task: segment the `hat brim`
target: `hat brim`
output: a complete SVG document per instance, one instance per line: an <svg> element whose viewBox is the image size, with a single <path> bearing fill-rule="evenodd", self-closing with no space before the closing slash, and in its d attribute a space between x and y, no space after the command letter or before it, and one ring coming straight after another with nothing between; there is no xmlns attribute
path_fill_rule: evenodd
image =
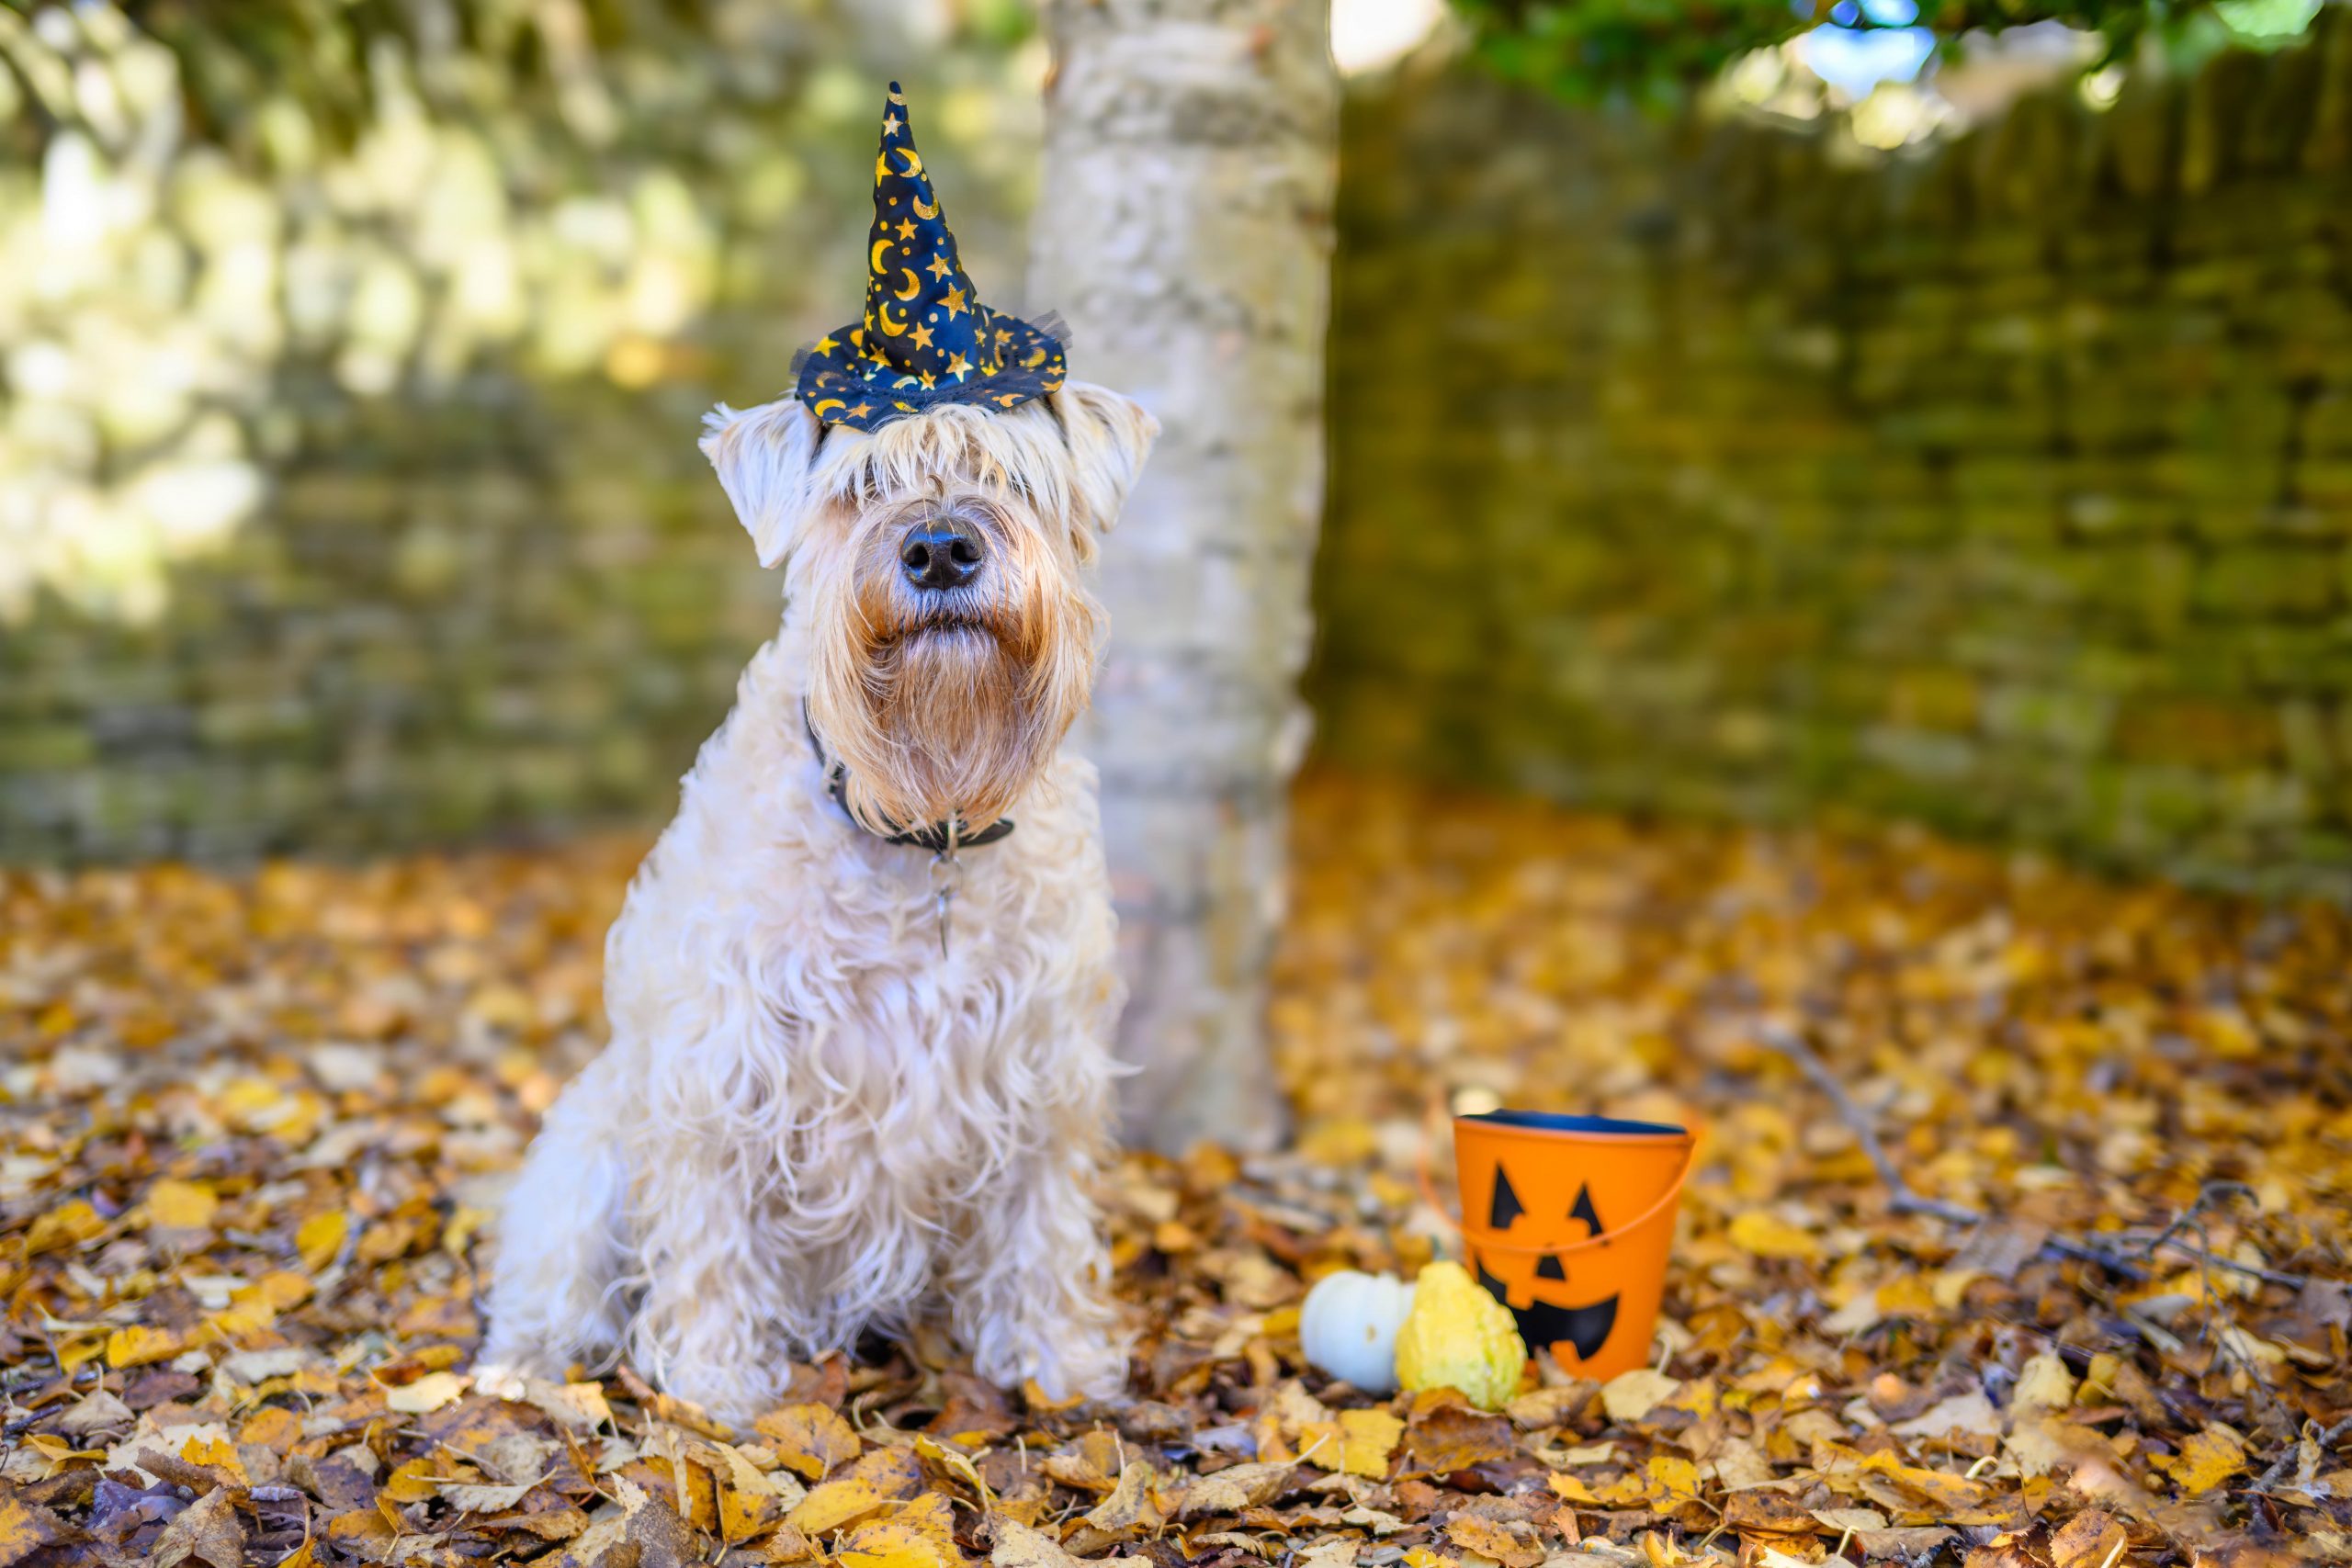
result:
<svg viewBox="0 0 2352 1568"><path fill-rule="evenodd" d="M1067 377L1067 356L1060 340L1035 324L1001 313L993 317L993 328L1005 335L1000 344L1000 364L993 371L975 369L959 378L942 373L926 388L920 376L863 355L866 334L861 323L842 327L803 353L798 362L796 394L822 423L867 430L944 404L965 403L1003 412L1059 389Z"/></svg>

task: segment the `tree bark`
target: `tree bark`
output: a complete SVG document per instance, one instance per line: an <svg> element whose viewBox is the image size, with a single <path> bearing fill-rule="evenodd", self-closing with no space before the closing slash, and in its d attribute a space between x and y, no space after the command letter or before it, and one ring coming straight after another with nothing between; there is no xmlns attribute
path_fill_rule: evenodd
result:
<svg viewBox="0 0 2352 1568"><path fill-rule="evenodd" d="M1175 1152L1204 1137L1254 1149L1282 1137L1284 1113L1264 1051L1265 976L1284 897L1287 789L1310 728L1295 687L1310 642L1309 569L1322 498L1324 369L1338 104L1324 0L1049 0L1047 22L1056 52L1028 300L1069 321L1073 374L1137 397L1164 424L1159 446L1104 551L1101 588L1113 619L1109 656L1079 746L1098 763L1129 998L1120 1032L1120 1056L1142 1068L1123 1096L1130 1138Z"/></svg>

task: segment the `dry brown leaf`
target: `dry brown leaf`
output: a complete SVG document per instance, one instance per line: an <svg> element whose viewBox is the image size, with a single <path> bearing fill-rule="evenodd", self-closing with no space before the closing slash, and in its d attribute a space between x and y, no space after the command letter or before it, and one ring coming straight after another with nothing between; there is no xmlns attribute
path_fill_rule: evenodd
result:
<svg viewBox="0 0 2352 1568"><path fill-rule="evenodd" d="M460 1513L470 1514L498 1513L514 1507L533 1487L528 1483L473 1483L451 1482L440 1484L439 1495Z"/></svg>
<svg viewBox="0 0 2352 1568"><path fill-rule="evenodd" d="M1894 1424L1891 1428L1897 1436L1931 1441L1959 1435L1998 1437L2005 1427L2001 1416L1980 1389L1942 1400L1917 1417Z"/></svg>
<svg viewBox="0 0 2352 1568"><path fill-rule="evenodd" d="M40 1549L59 1543L69 1534L62 1520L48 1508L24 1500L8 1483L0 1481L0 1568L9 1568Z"/></svg>
<svg viewBox="0 0 2352 1568"><path fill-rule="evenodd" d="M173 1519L156 1540L152 1561L155 1568L180 1568L181 1564L203 1564L212 1568L243 1568L246 1535L230 1489L222 1487L207 1494Z"/></svg>
<svg viewBox="0 0 2352 1568"><path fill-rule="evenodd" d="M1888 1517L1875 1510L1860 1508L1823 1508L1810 1510L1812 1517L1823 1527L1841 1534L1849 1531L1861 1533L1885 1530L1889 1525Z"/></svg>
<svg viewBox="0 0 2352 1568"><path fill-rule="evenodd" d="M1192 1482L1183 1495L1177 1517L1189 1520L1238 1512L1244 1508L1268 1503L1280 1495L1295 1466L1288 1463L1253 1463L1231 1466Z"/></svg>
<svg viewBox="0 0 2352 1568"><path fill-rule="evenodd" d="M2078 1383L2056 1350L2043 1350L2028 1359L2019 1371L2018 1379L2010 1397L2013 1411L2051 1413L2065 1410L2073 1404Z"/></svg>
<svg viewBox="0 0 2352 1568"><path fill-rule="evenodd" d="M1152 1496L1153 1475L1143 1464L1131 1463L1124 1468L1113 1491L1081 1517L1081 1530L1071 1538L1072 1549L1080 1555L1092 1555L1096 1545L1118 1543L1155 1529L1165 1521Z"/></svg>
<svg viewBox="0 0 2352 1568"><path fill-rule="evenodd" d="M811 1481L820 1481L835 1467L857 1457L863 1446L856 1433L838 1413L823 1404L801 1404L760 1416L754 1428L770 1442L780 1461Z"/></svg>
<svg viewBox="0 0 2352 1568"><path fill-rule="evenodd" d="M1772 1538L1788 1537L1809 1538L1816 1533L1822 1521L1794 1499L1776 1492L1756 1491L1735 1494L1724 1502L1723 1516L1724 1526L1743 1537Z"/></svg>
<svg viewBox="0 0 2352 1568"><path fill-rule="evenodd" d="M1510 1459L1519 1448L1515 1432L1506 1417L1479 1411L1453 1391L1439 1390L1415 1395L1410 1404L1406 1444L1410 1467L1420 1472L1445 1474Z"/></svg>
<svg viewBox="0 0 2352 1568"><path fill-rule="evenodd" d="M462 1397L469 1382L469 1379L447 1371L437 1371L385 1391L386 1408L403 1414L421 1415L435 1412Z"/></svg>
<svg viewBox="0 0 2352 1568"><path fill-rule="evenodd" d="M2049 1546L2052 1568L2109 1568L2111 1562L2120 1561L2120 1552L2129 1539L2123 1525L2102 1510L2091 1507L2075 1516L2052 1534Z"/></svg>
<svg viewBox="0 0 2352 1568"><path fill-rule="evenodd" d="M1545 1555L1542 1548L1531 1537L1521 1538L1497 1522L1471 1516L1458 1516L1446 1524L1446 1536L1458 1547L1503 1564L1505 1568L1534 1568Z"/></svg>
<svg viewBox="0 0 2352 1568"><path fill-rule="evenodd" d="M965 1560L954 1539L952 1511L946 1497L932 1493L907 1505L888 1518L861 1526L843 1541L835 1558L841 1568L952 1568Z"/></svg>
<svg viewBox="0 0 2352 1568"><path fill-rule="evenodd" d="M616 1476L615 1492L624 1509L622 1540L637 1549L636 1568L689 1568L699 1562L692 1533L669 1501L635 1485L625 1476Z"/></svg>
<svg viewBox="0 0 2352 1568"><path fill-rule="evenodd" d="M1074 1568L1077 1562L1053 1537L1024 1524L999 1515L990 1522L995 1542L990 1556L991 1568Z"/></svg>
<svg viewBox="0 0 2352 1568"><path fill-rule="evenodd" d="M1301 1568L1353 1568L1364 1543L1349 1537L1336 1537L1310 1544L1299 1550L1296 1560Z"/></svg>
<svg viewBox="0 0 2352 1568"><path fill-rule="evenodd" d="M1603 1406L1611 1421L1629 1424L1641 1421L1659 1404L1680 1392L1680 1381L1654 1369L1639 1369L1621 1374L1602 1386L1600 1393Z"/></svg>

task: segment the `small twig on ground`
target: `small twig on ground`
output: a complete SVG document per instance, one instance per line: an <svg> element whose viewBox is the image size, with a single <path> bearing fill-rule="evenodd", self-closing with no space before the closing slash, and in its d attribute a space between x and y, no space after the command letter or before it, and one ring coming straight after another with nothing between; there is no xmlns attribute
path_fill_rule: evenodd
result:
<svg viewBox="0 0 2352 1568"><path fill-rule="evenodd" d="M2306 1277L2245 1263L2212 1250L2201 1222L2208 1204L2217 1200L2228 1197L2260 1204L2255 1190L2242 1181L2217 1179L2205 1181L2189 1205L2171 1222L2134 1249L2137 1257L2153 1262L2157 1250L2168 1247L2197 1262L2202 1268L2216 1268L2290 1288L2300 1288L2308 1281ZM2199 1232L2199 1245L2192 1245L2179 1238L2192 1227Z"/></svg>
<svg viewBox="0 0 2352 1568"><path fill-rule="evenodd" d="M1890 1212L1900 1214L1926 1214L1960 1225L1983 1225L1991 1216L1966 1205L1921 1194L1911 1188L1883 1146L1871 1116L1858 1103L1825 1061L1796 1032L1767 1021L1757 1026L1759 1039L1786 1059L1827 1097L1888 1190ZM2242 1264L2178 1239L2177 1232L2195 1219L2196 1210L2208 1194L2200 1190L2198 1202L2149 1242L2139 1257L2073 1236L2052 1235L2044 1241L2042 1250L2098 1265L2130 1279L2145 1280L2151 1272L2144 1259L2165 1247L2212 1266L2229 1269L2290 1289L2309 1284L2308 1277ZM2209 1187L2236 1187L2238 1183L2208 1183Z"/></svg>
<svg viewBox="0 0 2352 1568"><path fill-rule="evenodd" d="M2254 1483L2251 1490L2257 1493L2266 1493L2281 1480L2298 1459L2301 1444L2299 1440L2290 1444L2284 1452ZM2346 1416L2315 1435L2314 1442L2324 1457L2327 1449L2346 1435L2352 1435L2352 1416Z"/></svg>
<svg viewBox="0 0 2352 1568"><path fill-rule="evenodd" d="M2151 1278L2149 1269L2119 1252L2069 1236L2053 1235L2044 1241L2044 1250L2085 1261L2093 1262L2113 1272L2136 1281L2143 1281Z"/></svg>
<svg viewBox="0 0 2352 1568"><path fill-rule="evenodd" d="M1967 1206L1922 1195L1910 1187L1883 1148L1871 1120L1818 1055L1792 1032L1767 1023L1758 1030L1766 1043L1784 1056L1829 1099L1889 1191L1889 1207L1895 1213L1927 1213L1955 1224L1971 1225L1984 1223L1987 1216Z"/></svg>
<svg viewBox="0 0 2352 1568"><path fill-rule="evenodd" d="M2200 1230L2199 1242L2207 1240L2198 1224L2209 1202L2227 1196L2258 1201L2257 1194L2246 1183L2225 1179L2210 1179L2202 1183L2192 1202L2159 1232L2138 1249L2139 1257L2152 1260L2156 1250L2193 1226Z"/></svg>
<svg viewBox="0 0 2352 1568"><path fill-rule="evenodd" d="M2247 1353L2233 1313L2214 1286L2211 1264L2204 1259L2213 1255L2201 1212L2209 1198L2233 1188L2251 1196L2251 1190L2235 1182L2207 1182L2186 1211L2143 1250L2149 1256L2180 1228L2193 1224L2198 1235L2198 1278L2205 1308L2203 1334L2214 1341L2217 1353L2238 1366L2249 1379L2266 1410L2277 1413L2291 1430L2293 1425L2254 1358ZM2213 1333L2217 1320L2221 1332Z"/></svg>
<svg viewBox="0 0 2352 1568"><path fill-rule="evenodd" d="M2299 1289L2311 1282L2311 1276L2251 1265L2176 1239L2165 1240L2161 1245L2191 1261L2290 1289Z"/></svg>

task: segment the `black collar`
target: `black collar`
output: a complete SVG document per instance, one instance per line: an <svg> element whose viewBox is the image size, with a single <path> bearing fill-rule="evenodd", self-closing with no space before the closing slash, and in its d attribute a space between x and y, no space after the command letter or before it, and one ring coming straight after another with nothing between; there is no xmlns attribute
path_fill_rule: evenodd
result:
<svg viewBox="0 0 2352 1568"><path fill-rule="evenodd" d="M935 853L945 853L952 846L957 850L991 844L1012 834L1016 823L1007 817L976 831L958 820L952 825L946 821L882 833L867 827L846 807L845 787L848 773L845 762L827 764L825 749L815 731L807 701L803 699L804 726L813 753L825 773L827 793L847 820L856 827L893 845L919 847Z"/></svg>

